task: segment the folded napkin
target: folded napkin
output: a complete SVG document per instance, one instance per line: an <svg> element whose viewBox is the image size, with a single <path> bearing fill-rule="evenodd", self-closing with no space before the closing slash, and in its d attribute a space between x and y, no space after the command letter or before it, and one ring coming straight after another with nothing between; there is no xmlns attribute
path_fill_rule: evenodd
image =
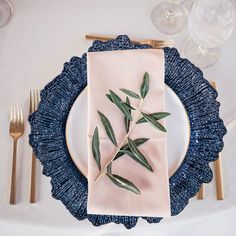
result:
<svg viewBox="0 0 236 236"><path fill-rule="evenodd" d="M106 98L105 94L109 93L109 88L116 93L125 101L126 95L118 89L125 88L140 93L140 87L144 73L148 72L150 79L150 88L142 106L142 111L148 113L165 111L164 76L164 54L162 50L150 49L142 50L131 50L99 52L90 52L87 54L88 76L88 146L89 150L88 155L88 194L87 213L92 214L120 215L143 216L166 217L170 216L170 210L169 189L166 142L166 134L154 128L149 123L143 123L135 126L135 127L130 135L131 139L140 138L150 138L147 142L139 146L139 150L145 155L154 170L151 172L126 155L120 158L113 163L112 172L125 178L133 182L141 191L141 195L138 195L125 189L117 187L106 175L95 181L98 174L99 170L92 154L92 137L96 126L98 127L100 140L101 166L103 167L114 151L115 147L108 138L106 134L97 111L100 111L107 116L111 123L114 130L118 144L126 134L124 123L124 116L117 107ZM130 99L132 106L138 107L140 100L131 98ZM165 125L165 121L161 120L161 124Z"/></svg>

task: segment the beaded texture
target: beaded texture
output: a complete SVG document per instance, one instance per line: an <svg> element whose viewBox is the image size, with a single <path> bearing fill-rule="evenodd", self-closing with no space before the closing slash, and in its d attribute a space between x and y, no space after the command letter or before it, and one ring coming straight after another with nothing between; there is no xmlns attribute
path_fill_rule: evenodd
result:
<svg viewBox="0 0 236 236"><path fill-rule="evenodd" d="M77 57L72 57L70 61L65 63L62 73L59 75L41 91L41 101L37 111L29 116L29 120L31 127L31 132L29 136L29 142L32 147L35 154L43 166L43 174L51 178L52 191L52 196L62 202L74 217L80 220L88 219L94 226L98 226L113 222L118 224L122 224L128 229L135 227L139 217L129 216L95 215L91 215L87 214L87 203L88 191L87 180L76 167L70 156L66 145L65 132L65 126L69 112L75 100L87 84L87 75L86 52L81 58ZM203 76L202 71L186 59L182 59L176 48L164 48L165 60L165 83L173 89L184 105L189 117L191 130L190 143L185 157L181 165L175 173L169 178L171 213L172 216L176 215L182 211L188 203L189 199L195 196L199 190L201 183L209 183L212 179L213 175L208 163L216 160L223 147L223 137L226 133L226 129L222 121L219 116L219 109L220 103L216 101L217 92ZM90 52L95 51L105 51L139 49L151 48L150 45L133 44L126 35L120 35L116 39L105 42L95 40L89 50ZM155 217L141 217L150 223L158 223L163 218Z"/></svg>

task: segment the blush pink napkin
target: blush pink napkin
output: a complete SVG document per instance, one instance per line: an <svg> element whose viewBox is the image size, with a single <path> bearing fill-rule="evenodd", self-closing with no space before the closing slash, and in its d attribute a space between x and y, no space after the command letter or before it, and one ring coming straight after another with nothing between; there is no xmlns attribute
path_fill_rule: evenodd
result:
<svg viewBox="0 0 236 236"><path fill-rule="evenodd" d="M117 160L113 164L113 173L121 176L133 182L141 190L141 195L137 195L131 192L114 185L108 177L104 176L95 182L95 178L100 173L92 154L91 147L91 142L93 133L96 126L98 127L100 139L101 162L103 167L114 151L115 147L108 138L104 130L97 111L100 111L108 117L115 131L118 144L126 134L124 123L124 117L117 107L108 100L105 95L110 89L117 93L124 101L127 96L118 89L121 88L126 88L139 93L144 73L148 71L150 78L150 88L142 107L142 111L149 113L165 111L164 66L164 54L162 50L148 49L142 50L131 50L100 52L89 52L87 56L88 74L88 146L89 150L88 155L88 197L87 210L89 214L124 215L139 216L170 217L169 184L168 177L167 155L166 146L166 134L154 128L149 124L145 123L136 125L130 136L132 139L139 138L151 138L147 142L139 147L142 152L146 156L154 171L153 173L149 171L126 155ZM138 107L139 100L130 98L132 106ZM165 125L165 120L160 121Z"/></svg>

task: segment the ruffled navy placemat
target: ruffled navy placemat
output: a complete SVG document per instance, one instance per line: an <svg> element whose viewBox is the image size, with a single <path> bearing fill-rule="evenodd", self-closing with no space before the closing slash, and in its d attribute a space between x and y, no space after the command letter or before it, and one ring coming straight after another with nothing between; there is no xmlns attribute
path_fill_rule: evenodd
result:
<svg viewBox="0 0 236 236"><path fill-rule="evenodd" d="M87 206L87 180L76 167L70 156L66 145L65 134L65 127L68 114L73 103L87 84L87 76L86 53L80 57L72 57L70 61L65 63L62 73L59 75L41 91L41 100L38 110L29 117L29 121L31 126L31 132L29 137L29 141L37 157L43 165L43 174L47 176L51 177L52 192L52 196L62 202L74 217L80 220L88 219L93 225L98 226L112 222L122 224L129 229L136 225L138 217L98 215L88 215L86 210ZM201 184L210 182L212 178L212 172L208 164L217 159L219 153L223 147L223 137L226 133L226 129L222 121L219 116L219 108L220 104L216 101L217 91L204 79L202 71L196 67L186 59L182 59L176 48L164 48L165 58L165 83L170 86L179 97L184 105L189 117L191 129L190 143L184 160L174 175L170 177L170 185L171 215L176 215L182 211L191 197L195 196L199 189ZM107 42L95 41L88 51L104 51L152 48L148 45L133 44L127 36L123 35ZM142 217L150 223L157 223L162 219L157 217Z"/></svg>

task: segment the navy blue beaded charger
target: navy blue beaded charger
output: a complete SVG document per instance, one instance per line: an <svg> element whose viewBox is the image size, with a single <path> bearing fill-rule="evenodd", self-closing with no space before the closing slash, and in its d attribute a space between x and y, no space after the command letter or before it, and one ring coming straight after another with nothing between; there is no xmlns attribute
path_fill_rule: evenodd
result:
<svg viewBox="0 0 236 236"><path fill-rule="evenodd" d="M72 57L70 61L65 63L62 73L59 75L41 91L41 101L39 105L38 110L29 117L29 121L31 126L31 133L29 137L29 141L37 157L43 165L43 174L47 176L51 177L52 192L52 196L62 202L74 217L80 220L88 219L93 225L98 226L112 222L122 224L129 229L136 226L138 217L130 216L94 215L87 214L87 199L88 193L87 180L74 164L70 156L66 145L65 134L65 127L68 114L75 100L87 84L87 75L86 52L81 58L77 57ZM222 121L219 116L219 108L220 104L216 100L217 92L203 76L203 72L186 59L182 59L176 48L164 48L165 60L165 83L173 89L184 105L189 117L191 129L190 143L185 157L181 165L175 173L169 179L171 210L171 216L176 215L182 211L188 203L189 199L196 195L202 183L209 183L212 179L212 172L208 164L217 159L219 153L223 147L223 137L226 133L226 129ZM89 51L104 51L151 48L150 45L133 44L127 36L123 35L107 42L95 41L89 49ZM163 218L155 217L143 217L148 223L158 223Z"/></svg>

